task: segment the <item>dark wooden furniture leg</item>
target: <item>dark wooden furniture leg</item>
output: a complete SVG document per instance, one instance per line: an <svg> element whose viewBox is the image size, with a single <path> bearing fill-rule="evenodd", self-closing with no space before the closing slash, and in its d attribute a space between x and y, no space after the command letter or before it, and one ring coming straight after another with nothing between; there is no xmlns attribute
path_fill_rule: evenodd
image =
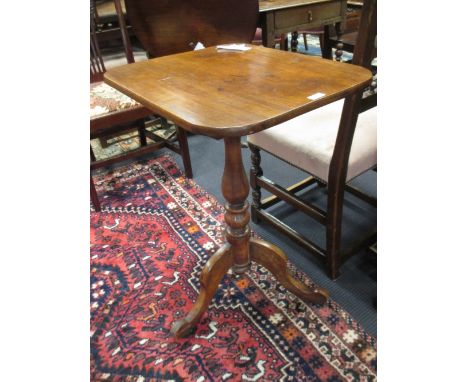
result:
<svg viewBox="0 0 468 382"><path fill-rule="evenodd" d="M90 190L91 200L96 211L99 212L101 211L101 208L97 193L95 187L91 174L90 177Z"/></svg>
<svg viewBox="0 0 468 382"><path fill-rule="evenodd" d="M146 146L147 144L147 139L145 131L145 121L146 120L142 119L137 122L139 138L141 147L142 146Z"/></svg>
<svg viewBox="0 0 468 382"><path fill-rule="evenodd" d="M186 131L178 126L176 126L176 131L179 144L181 150L181 154L183 161L185 172L186 177L190 178L191 179L193 178L193 174L191 164L187 135Z"/></svg>
<svg viewBox="0 0 468 382"><path fill-rule="evenodd" d="M335 24L336 36L337 41L336 45L336 49L335 54L336 61L341 61L341 59L343 52L343 43L341 40L342 36L341 23L339 22Z"/></svg>
<svg viewBox="0 0 468 382"><path fill-rule="evenodd" d="M293 52L297 52L298 40L298 33L297 31L293 31L291 35L291 51Z"/></svg>
<svg viewBox="0 0 468 382"><path fill-rule="evenodd" d="M323 40L322 53L322 58L328 59L332 59L332 47L330 39L330 25L325 25L324 28Z"/></svg>
<svg viewBox="0 0 468 382"><path fill-rule="evenodd" d="M263 176L263 171L260 166L261 158L260 151L258 147L252 145L248 145L251 151L251 163L252 165L250 171L250 183L252 191L252 206L251 211L252 221L257 224L260 222L256 212L257 210L261 209L261 187L257 183L256 178Z"/></svg>
<svg viewBox="0 0 468 382"><path fill-rule="evenodd" d="M91 200L96 211L99 212L101 211L99 200L97 194L94 183L92 177L91 173L90 176L90 192ZM96 158L93 151L91 145L90 148L90 152L91 162L95 162Z"/></svg>
<svg viewBox="0 0 468 382"><path fill-rule="evenodd" d="M292 277L287 270L287 256L277 247L264 241L251 238L249 223L250 219L249 204L246 200L249 193L249 183L243 167L241 152L241 137L225 138L225 165L222 180L222 192L227 202L225 217L226 229L225 234L227 243L212 256L203 269L200 279L201 286L199 295L192 309L185 318L173 324L171 332L178 338L188 335L206 310L216 291L222 278L232 266L234 273L242 273L249 269L251 259L266 267L289 290L304 299L316 303L324 303L328 297L328 293L320 289L312 290L306 285Z"/></svg>
<svg viewBox="0 0 468 382"><path fill-rule="evenodd" d="M341 264L340 252L343 203L344 193L345 189L349 155L351 150L351 145L358 116L358 112L362 95L362 91L346 98L343 108L337 140L337 146L335 150L330 163L328 185L327 216L326 226L327 266L329 274L332 279L336 279L339 275L339 268Z"/></svg>

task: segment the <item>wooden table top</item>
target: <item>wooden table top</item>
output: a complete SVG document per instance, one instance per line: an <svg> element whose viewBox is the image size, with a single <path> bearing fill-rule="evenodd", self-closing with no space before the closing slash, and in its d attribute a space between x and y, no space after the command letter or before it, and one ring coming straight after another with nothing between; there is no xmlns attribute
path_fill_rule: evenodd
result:
<svg viewBox="0 0 468 382"><path fill-rule="evenodd" d="M186 130L218 138L246 135L266 129L321 106L339 99L371 83L372 76L370 71L362 67L309 56L256 46L252 46L250 50L243 52L217 50L215 47L157 58L111 69L105 73L105 82L141 103L156 113L171 120ZM324 93L320 98L313 100L306 98L318 93Z"/></svg>
<svg viewBox="0 0 468 382"><path fill-rule="evenodd" d="M259 11L262 12L270 11L278 9L282 9L294 7L303 5L307 5L332 1L334 0L259 0Z"/></svg>

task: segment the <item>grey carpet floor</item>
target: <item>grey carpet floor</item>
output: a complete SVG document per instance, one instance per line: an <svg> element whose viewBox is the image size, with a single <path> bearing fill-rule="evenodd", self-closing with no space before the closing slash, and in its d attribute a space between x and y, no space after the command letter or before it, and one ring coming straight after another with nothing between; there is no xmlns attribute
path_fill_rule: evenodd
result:
<svg viewBox="0 0 468 382"><path fill-rule="evenodd" d="M365 329L370 334L377 336L377 314L373 302L377 292L376 269L369 251L364 250L349 259L341 268L341 274L337 280L333 281L328 278L320 261L312 256L304 249L265 223L256 224L252 223L253 230L266 240L275 244L285 251L290 261L302 270L315 282L329 291L331 297L351 314ZM189 135L189 145L195 182L217 198L220 202L224 202L220 186L224 160L224 143L220 141L198 135ZM345 246L356 235L364 233L376 223L376 210L351 195L346 195L345 201L343 225L343 242ZM307 235L323 245L324 237L324 228L305 215L281 203L269 210L277 217L283 219L302 233ZM266 176L282 185L290 185L304 178L305 174L268 154L262 153L262 167ZM376 194L376 172L370 171L354 180L354 184L370 194ZM323 189L312 188L302 191L303 198L313 200L325 208L326 198ZM250 150L246 147L243 151L244 166L247 173L250 167ZM183 168L182 159L173 153L174 160ZM268 196L267 192L261 196Z"/></svg>

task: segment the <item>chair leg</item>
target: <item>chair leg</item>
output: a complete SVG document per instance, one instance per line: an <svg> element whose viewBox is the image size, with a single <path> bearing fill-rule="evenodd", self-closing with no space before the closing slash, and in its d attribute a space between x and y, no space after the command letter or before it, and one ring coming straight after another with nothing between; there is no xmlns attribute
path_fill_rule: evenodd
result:
<svg viewBox="0 0 468 382"><path fill-rule="evenodd" d="M325 51L324 50L325 45L324 42L324 33L320 33L319 36L319 41L321 52Z"/></svg>
<svg viewBox="0 0 468 382"><path fill-rule="evenodd" d="M284 34L281 34L280 39L280 50L288 50L286 49L285 48L285 38Z"/></svg>
<svg viewBox="0 0 468 382"><path fill-rule="evenodd" d="M329 275L332 280L336 279L340 274L339 270L341 263L340 252L343 205L344 193L344 185L333 186L333 184L329 184L328 192L327 211L326 236L326 256L327 254L326 264Z"/></svg>
<svg viewBox="0 0 468 382"><path fill-rule="evenodd" d="M181 154L183 161L186 177L191 179L193 176L192 168L191 163L189 148L186 131L178 126L176 126L176 131L179 144L181 150Z"/></svg>
<svg viewBox="0 0 468 382"><path fill-rule="evenodd" d="M145 121L144 119L142 119L137 122L138 127L138 131L140 143L141 146L146 146L147 144L147 138L145 132Z"/></svg>
<svg viewBox="0 0 468 382"><path fill-rule="evenodd" d="M92 203L96 211L99 212L101 211L99 200L97 194L93 180L92 176L90 174L90 194ZM92 162L96 161L96 159L94 153L92 149L92 146L90 146L90 154L91 160Z"/></svg>
<svg viewBox="0 0 468 382"><path fill-rule="evenodd" d="M306 33L303 33L304 44L305 50L308 50L307 35Z"/></svg>
<svg viewBox="0 0 468 382"><path fill-rule="evenodd" d="M91 175L90 176L90 192L91 200L96 211L99 212L101 211L101 208L97 193L95 187L93 179Z"/></svg>
<svg viewBox="0 0 468 382"><path fill-rule="evenodd" d="M102 148L107 148L109 145L106 137L102 136L98 138L100 142L100 144Z"/></svg>
<svg viewBox="0 0 468 382"><path fill-rule="evenodd" d="M256 210L261 209L261 188L257 185L256 178L263 175L263 171L260 166L261 162L261 157L259 148L253 145L249 144L248 145L251 152L251 163L252 165L250 171L250 183L252 191L252 197L251 216L253 223L259 223L259 219L257 215Z"/></svg>
<svg viewBox="0 0 468 382"><path fill-rule="evenodd" d="M161 126L163 129L167 129L169 126L167 119L163 117L160 117L161 125Z"/></svg>
<svg viewBox="0 0 468 382"><path fill-rule="evenodd" d="M330 39L330 26L325 24L322 42L322 58L327 59L332 59L332 45Z"/></svg>
<svg viewBox="0 0 468 382"><path fill-rule="evenodd" d="M96 160L95 154L94 153L92 149L92 147L90 144L90 152L91 162L95 162Z"/></svg>

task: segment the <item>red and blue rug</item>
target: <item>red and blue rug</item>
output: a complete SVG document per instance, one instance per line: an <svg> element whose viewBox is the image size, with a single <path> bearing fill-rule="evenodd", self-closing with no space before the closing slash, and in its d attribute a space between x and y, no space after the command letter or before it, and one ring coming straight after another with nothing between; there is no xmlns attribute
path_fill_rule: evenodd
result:
<svg viewBox="0 0 468 382"><path fill-rule="evenodd" d="M170 335L171 322L185 315L193 305L199 290L199 275L206 261L223 243L223 206L191 180L187 179L168 155L151 161L133 164L94 178L103 212L91 212L91 381L143 382L168 381L372 381L376 380L376 344L346 312L330 300L323 307L307 304L283 288L267 270L253 263L249 272L242 276L226 275L213 301L194 334L188 338L177 340ZM291 265L291 271L310 286L314 283Z"/></svg>

